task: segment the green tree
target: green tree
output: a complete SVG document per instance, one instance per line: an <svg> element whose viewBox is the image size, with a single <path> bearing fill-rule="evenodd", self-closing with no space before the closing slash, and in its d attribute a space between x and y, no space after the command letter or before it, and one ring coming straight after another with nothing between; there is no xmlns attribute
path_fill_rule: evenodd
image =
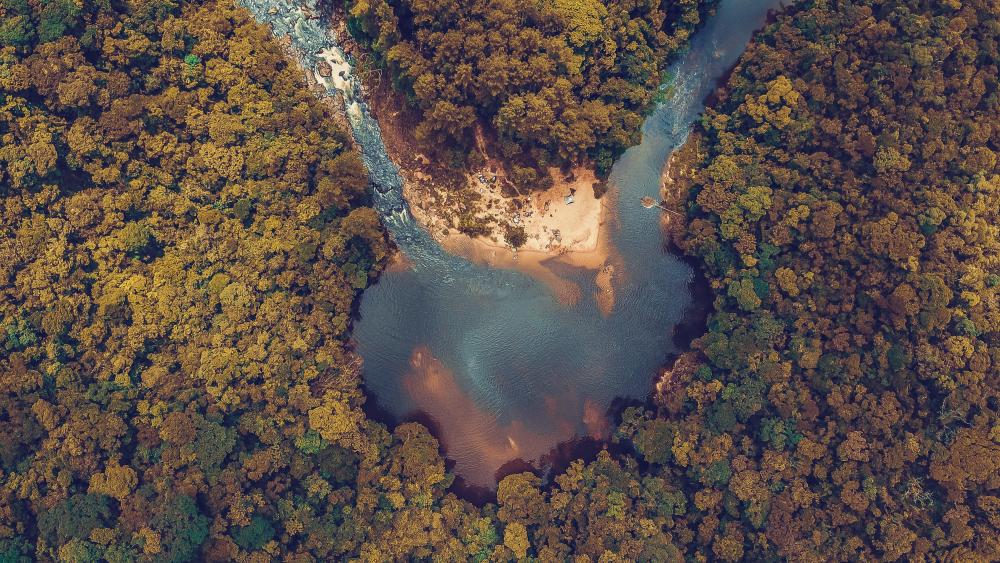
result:
<svg viewBox="0 0 1000 563"><path fill-rule="evenodd" d="M105 527L113 521L113 516L109 497L97 494L76 494L57 503L51 508L39 514L38 521L39 534L47 540L51 546L59 546L73 539L86 539L92 530L99 527Z"/></svg>
<svg viewBox="0 0 1000 563"><path fill-rule="evenodd" d="M260 549L275 537L276 532L271 522L262 516L254 514L249 525L237 527L232 533L233 540L243 549L249 551L255 551Z"/></svg>

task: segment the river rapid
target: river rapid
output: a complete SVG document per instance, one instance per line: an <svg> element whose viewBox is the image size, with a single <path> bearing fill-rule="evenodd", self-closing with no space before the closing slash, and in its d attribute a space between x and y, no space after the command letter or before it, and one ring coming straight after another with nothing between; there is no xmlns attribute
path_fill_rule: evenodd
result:
<svg viewBox="0 0 1000 563"><path fill-rule="evenodd" d="M499 469L512 460L538 461L555 446L578 437L606 438L611 434L609 408L617 398L646 398L659 369L676 349L671 336L691 304L692 269L666 250L657 210L644 209L638 202L641 196L659 197L661 169L672 151L681 145L704 109L703 102L738 59L754 31L762 26L769 10L779 8L778 0L722 0L715 15L696 33L687 52L673 64L666 99L644 122L642 143L628 150L613 167L610 180L618 202L609 232L618 265L614 277L616 300L611 314L603 315L597 305L594 272L563 265L551 267L561 276L579 285L582 298L569 305L557 298L549 286L519 271L480 266L446 252L415 222L402 195L402 179L385 149L378 127L365 102L363 85L351 75L350 63L319 15L315 0L240 0L258 20L271 26L276 36L290 38L293 51L331 96L342 96L352 131L372 178L374 203L403 256L408 267L388 270L363 296L352 334L364 362L364 384L375 402L398 421L414 418L430 422L457 474L466 484L494 487ZM325 62L333 72L318 72Z"/></svg>

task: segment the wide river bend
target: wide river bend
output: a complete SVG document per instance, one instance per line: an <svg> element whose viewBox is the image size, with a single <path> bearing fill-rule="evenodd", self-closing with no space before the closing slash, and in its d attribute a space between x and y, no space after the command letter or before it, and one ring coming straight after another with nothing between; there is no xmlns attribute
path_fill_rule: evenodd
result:
<svg viewBox="0 0 1000 563"><path fill-rule="evenodd" d="M537 460L559 443L581 436L604 437L609 433L607 412L614 399L647 397L659 367L675 349L671 336L691 302L692 269L666 250L657 212L638 205L640 196L658 197L661 169L672 151L681 145L719 79L734 65L753 33L779 5L778 0L722 0L716 12L695 35L687 52L673 64L666 100L645 120L642 143L628 150L613 167L610 182L618 196L610 234L618 265L614 273L615 303L610 315L602 314L597 305L594 271L554 265L559 275L580 285L582 298L570 306L556 297L550 286L517 271L479 266L446 252L414 220L402 195L402 181L364 100L364 86L352 76L349 62L321 18L314 0L240 0L260 22L270 24L277 37L289 36L294 52L331 95L342 94L352 130L372 179L375 204L409 267L387 271L364 294L352 334L364 362L365 386L380 406L400 421L418 415L431 419L455 473L471 485L494 486L498 467L514 459ZM323 60L334 69L327 78L317 70Z"/></svg>

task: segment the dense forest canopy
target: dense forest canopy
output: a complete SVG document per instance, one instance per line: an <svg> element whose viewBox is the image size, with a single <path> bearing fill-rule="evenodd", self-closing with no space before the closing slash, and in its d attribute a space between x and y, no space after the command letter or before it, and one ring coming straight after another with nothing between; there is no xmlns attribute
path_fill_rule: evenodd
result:
<svg viewBox="0 0 1000 563"><path fill-rule="evenodd" d="M0 561L42 560L89 561L228 561L247 556L283 553L326 560L361 551L395 529L385 514L439 512L447 480L435 441L422 428L402 426L391 435L362 414L356 357L344 347L352 302L387 253L387 242L374 210L366 206L368 177L332 107L305 88L302 71L289 61L269 32L227 1L183 4L160 0L123 3L3 0L0 4L0 380ZM448 530L481 525L453 498ZM415 534L398 547L400 551L428 541Z"/></svg>
<svg viewBox="0 0 1000 563"><path fill-rule="evenodd" d="M989 0L816 0L794 5L760 33L674 164L670 189L687 216L676 241L703 264L717 296L708 331L660 382L657 412L633 407L622 413L615 438L627 453L574 464L547 482L528 472L505 477L493 503L478 508L446 492L452 481L434 438L416 423L389 429L364 417L357 362L345 343L351 306L389 250L366 194L367 176L332 106L317 99L269 33L228 1L94 3L65 0L0 0L0 557L0 561L369 560L569 560L1000 560L1000 215L1000 88L998 84L1000 5ZM558 2L550 31L572 16L577 44L600 34L586 11ZM446 14L474 13L481 19L542 17L495 1L496 11L456 4ZM454 23L414 17L414 29ZM653 13L630 3L607 13ZM513 89L510 99L541 94ZM436 14L428 2L412 13ZM413 40L384 37L394 47Z"/></svg>
<svg viewBox="0 0 1000 563"><path fill-rule="evenodd" d="M699 510L698 541L726 560L775 554L797 560L1000 560L1000 239L1000 89L998 83L1000 4L988 1L816 1L804 2L759 34L675 165L689 220L677 236L683 249L703 260L717 296L708 332L674 373L664 397L668 412L682 414L675 422L643 421L638 434L640 449L683 466L705 486L693 496ZM674 440L666 453L658 435Z"/></svg>
<svg viewBox="0 0 1000 563"><path fill-rule="evenodd" d="M615 158L630 146L638 143L640 126L656 95L670 56L683 46L713 0L347 0L351 28L372 50L422 116L415 135L429 147L446 147L459 162L474 145L476 124L487 124L497 135L501 154L510 164L510 174L516 184L530 186L550 181L540 168L592 161L601 175L608 173Z"/></svg>

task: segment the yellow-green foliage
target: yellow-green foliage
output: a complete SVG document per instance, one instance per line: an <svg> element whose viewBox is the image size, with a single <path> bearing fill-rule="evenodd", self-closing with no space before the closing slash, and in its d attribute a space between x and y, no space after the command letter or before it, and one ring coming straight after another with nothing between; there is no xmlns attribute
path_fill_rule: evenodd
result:
<svg viewBox="0 0 1000 563"><path fill-rule="evenodd" d="M605 30L605 21L608 16L608 10L600 0L552 0L550 9L564 22L564 32L570 45L577 49L585 48L600 37Z"/></svg>
<svg viewBox="0 0 1000 563"><path fill-rule="evenodd" d="M367 175L332 107L304 88L302 71L288 59L271 34L228 1L84 3L45 31L11 38L7 16L45 21L56 2L1 1L0 10L0 287L0 559L147 561L230 560L283 552L326 561L362 551L397 533L377 512L382 495L392 495L394 509L430 523L444 498L444 469L436 441L420 426L392 435L362 414L357 359L345 344L353 301L382 263L389 248L375 211L367 206ZM430 538L416 536L400 545L399 555L428 549ZM394 465L402 448L408 458L402 469Z"/></svg>
<svg viewBox="0 0 1000 563"><path fill-rule="evenodd" d="M663 404L694 439L687 474L708 485L692 495L703 515L697 529L703 557L723 559L849 560L1000 559L995 495L1000 471L1000 378L1000 195L996 151L1000 145L998 77L1000 14L995 3L979 0L930 4L906 0L885 2L850 0L798 4L758 35L684 150L695 158L683 173L690 192L687 231L678 236L679 245L705 263L710 282L718 291L708 331L668 378ZM713 462L727 462L733 471L727 487L704 478ZM629 422L640 444L648 443L647 425Z"/></svg>
<svg viewBox="0 0 1000 563"><path fill-rule="evenodd" d="M517 167L540 170L547 166L593 161L601 175L608 172L615 157L638 141L643 115L650 108L670 57L681 47L711 2L703 0L675 2L668 6L650 0L493 0L425 2L421 1L351 0L349 28L372 49L422 116L415 134L431 148L445 147L461 156L473 148L476 124L491 126L498 135L499 149L512 171ZM551 178L546 173L522 174L516 182L522 186L543 185Z"/></svg>
<svg viewBox="0 0 1000 563"><path fill-rule="evenodd" d="M418 423L388 429L362 412L357 360L346 343L351 307L388 251L376 212L367 205L365 171L330 108L305 90L300 72L266 31L229 3L0 1L0 557L1 561L528 560L555 561L1000 560L1000 390L1000 203L997 5L989 0L850 0L796 4L759 34L684 150L687 222L677 242L703 263L716 300L707 330L657 383L657 408L627 407L613 438L621 448L546 474L516 473L500 481L495 502L479 508L457 498L437 441ZM393 20L401 3L354 2L357 20L404 79L450 135L460 134L479 108L527 136L507 139L537 158L572 158L591 147L627 145L660 60L698 20L697 2L606 2L606 15L594 2L411 2L405 25ZM526 56L477 59L491 71L462 66L491 42ZM653 40L667 15L676 16L675 34ZM487 21L512 33L463 33Z"/></svg>

